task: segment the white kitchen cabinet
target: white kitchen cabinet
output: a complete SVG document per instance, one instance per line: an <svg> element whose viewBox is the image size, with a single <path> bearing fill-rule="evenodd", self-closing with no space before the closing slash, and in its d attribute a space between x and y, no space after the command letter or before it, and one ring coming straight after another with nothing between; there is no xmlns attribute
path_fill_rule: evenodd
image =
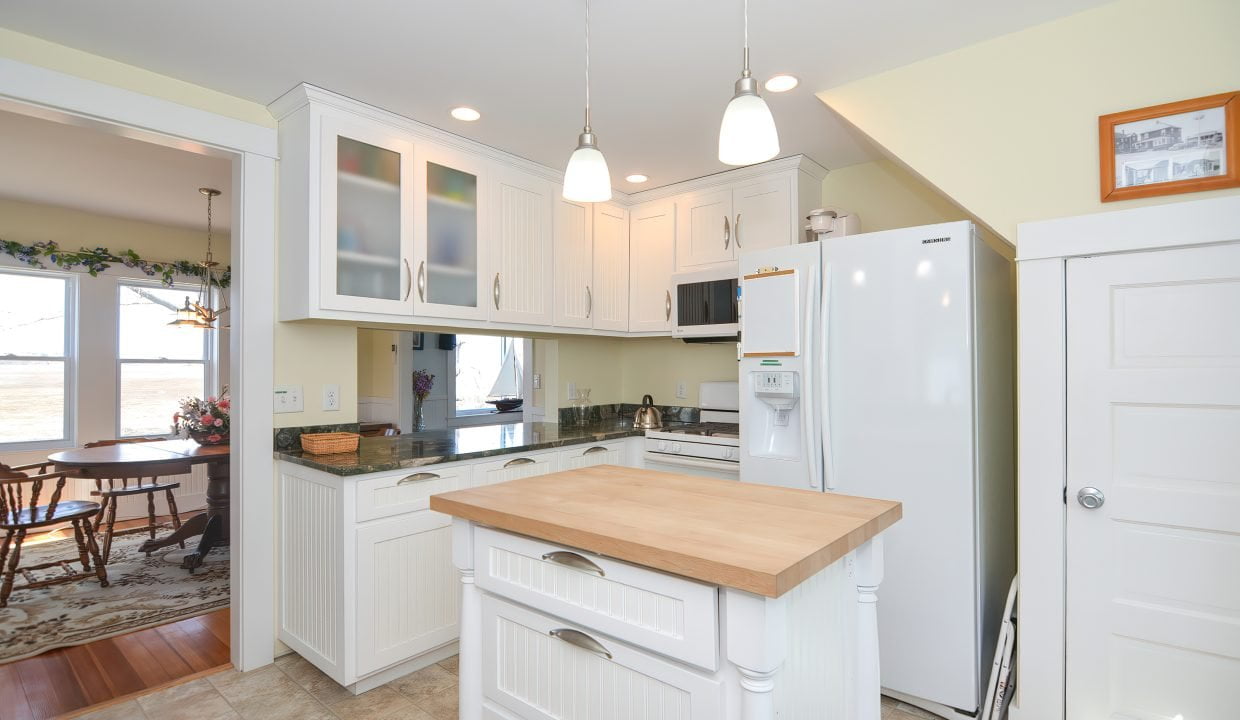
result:
<svg viewBox="0 0 1240 720"><path fill-rule="evenodd" d="M451 562L451 530L449 517L426 510L361 526L356 530L357 674L362 676L402 662L455 640L458 634L459 602L458 576Z"/></svg>
<svg viewBox="0 0 1240 720"><path fill-rule="evenodd" d="M675 203L670 200L647 202L630 210L629 263L629 332L671 332L672 291L671 278L674 266L675 231L676 225Z"/></svg>
<svg viewBox="0 0 1240 720"><path fill-rule="evenodd" d="M558 327L592 328L594 238L593 240L593 208L591 204L557 198L555 205L554 226L554 324Z"/></svg>
<svg viewBox="0 0 1240 720"><path fill-rule="evenodd" d="M737 256L745 251L788 245L791 237L795 237L795 206L792 198L791 177L781 176L747 184L732 190L732 204L734 215L732 225L733 246Z"/></svg>
<svg viewBox="0 0 1240 720"><path fill-rule="evenodd" d="M543 179L508 167L496 167L492 202L495 209L492 214L494 225L491 229L489 296L490 307L489 318L495 322L550 325L552 321L553 281L553 241L552 222L554 185Z"/></svg>
<svg viewBox="0 0 1240 720"><path fill-rule="evenodd" d="M559 470L555 453L550 451L540 451L528 453L516 453L500 456L494 460L478 463L473 466L473 483L474 487L489 485L516 479L546 474Z"/></svg>
<svg viewBox="0 0 1240 720"><path fill-rule="evenodd" d="M582 445L574 445L562 450L558 451L558 470L569 470L602 464L625 465L625 441L614 441L610 442Z"/></svg>
<svg viewBox="0 0 1240 720"><path fill-rule="evenodd" d="M677 228L677 269L687 269L735 260L735 255L732 240L732 189L725 189L687 195L676 200L676 213L682 219Z"/></svg>
<svg viewBox="0 0 1240 720"><path fill-rule="evenodd" d="M591 313L593 328L603 330L628 331L629 261L629 210L613 203L594 204L593 226L594 230L593 294Z"/></svg>
<svg viewBox="0 0 1240 720"><path fill-rule="evenodd" d="M419 146L414 184L417 206L420 210L416 224L414 314L421 317L484 320L488 317L487 298L490 247L482 240L490 235L492 217L486 210L491 188L491 169L482 159L468 153L426 144Z"/></svg>

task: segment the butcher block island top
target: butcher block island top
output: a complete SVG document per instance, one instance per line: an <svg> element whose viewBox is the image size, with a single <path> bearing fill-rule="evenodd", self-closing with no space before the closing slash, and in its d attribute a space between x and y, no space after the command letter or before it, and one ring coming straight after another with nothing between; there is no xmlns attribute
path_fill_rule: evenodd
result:
<svg viewBox="0 0 1240 720"><path fill-rule="evenodd" d="M899 502L753 484L607 465L599 465L431 496L430 506L433 510L503 530L577 548L716 585L738 589L773 598L782 595L841 558L899 520L903 511Z"/></svg>

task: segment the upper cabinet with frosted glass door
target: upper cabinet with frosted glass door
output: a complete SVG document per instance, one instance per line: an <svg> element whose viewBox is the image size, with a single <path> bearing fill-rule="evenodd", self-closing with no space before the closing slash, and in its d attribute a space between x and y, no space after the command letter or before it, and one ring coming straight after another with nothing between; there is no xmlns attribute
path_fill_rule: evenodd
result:
<svg viewBox="0 0 1240 720"><path fill-rule="evenodd" d="M487 216L482 212L487 198L489 169L485 160L477 156L424 143L419 145L415 187L416 206L421 211L416 221L414 292L414 314L422 317L486 320L488 312L488 249L480 240L486 236Z"/></svg>

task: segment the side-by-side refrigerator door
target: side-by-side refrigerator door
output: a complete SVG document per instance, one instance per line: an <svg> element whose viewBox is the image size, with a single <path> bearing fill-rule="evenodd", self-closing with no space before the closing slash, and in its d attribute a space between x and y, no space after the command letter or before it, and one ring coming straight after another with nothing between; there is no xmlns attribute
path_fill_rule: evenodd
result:
<svg viewBox="0 0 1240 720"><path fill-rule="evenodd" d="M740 321L739 376L741 399L741 481L809 489L822 489L821 454L818 429L817 382L812 357L818 342L819 274L819 252L817 243L742 253L740 260Z"/></svg>

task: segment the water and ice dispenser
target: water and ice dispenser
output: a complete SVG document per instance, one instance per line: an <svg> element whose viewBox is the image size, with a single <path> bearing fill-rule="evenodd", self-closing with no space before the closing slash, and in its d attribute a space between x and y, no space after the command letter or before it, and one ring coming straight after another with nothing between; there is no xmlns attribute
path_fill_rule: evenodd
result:
<svg viewBox="0 0 1240 720"><path fill-rule="evenodd" d="M753 456L795 459L800 457L802 437L800 412L795 412L800 399L799 373L792 370L756 370L749 372L748 390L761 402L749 404L749 412L758 416L746 418L747 424L752 423L751 438L758 442L750 445L749 450Z"/></svg>

